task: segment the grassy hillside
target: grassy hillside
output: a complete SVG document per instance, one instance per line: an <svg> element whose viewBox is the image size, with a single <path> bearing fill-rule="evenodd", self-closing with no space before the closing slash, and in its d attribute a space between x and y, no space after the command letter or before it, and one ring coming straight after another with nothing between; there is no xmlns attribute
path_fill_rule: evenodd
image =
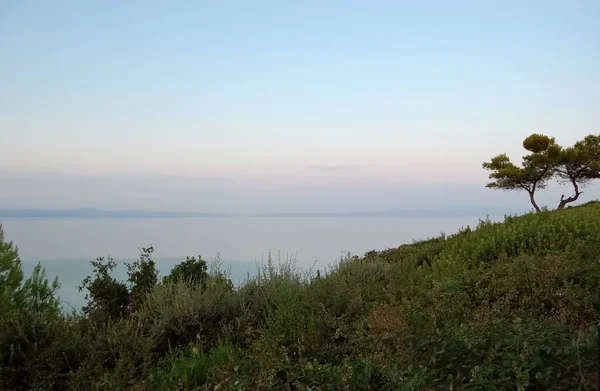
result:
<svg viewBox="0 0 600 391"><path fill-rule="evenodd" d="M479 226L453 234L343 260L324 275L302 276L292 264L270 265L237 290L218 271L195 280L167 279L164 283L134 278L129 286L127 311L109 314L101 309L121 296L96 295L86 316L64 317L53 310L51 296L30 291L2 295L0 329L1 358L0 389L5 389L270 390L423 390L446 389L509 390L552 390L597 389L597 325L600 306L600 202L569 209L508 218L502 223L480 222ZM100 271L90 288L99 292L117 285ZM0 250L0 261L9 251L7 243ZM145 270L149 258L141 260L138 270Z"/></svg>

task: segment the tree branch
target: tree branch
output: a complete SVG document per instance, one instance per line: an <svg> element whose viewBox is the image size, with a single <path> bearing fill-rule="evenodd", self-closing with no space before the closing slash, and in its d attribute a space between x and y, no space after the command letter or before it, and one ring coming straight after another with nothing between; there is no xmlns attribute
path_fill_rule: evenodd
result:
<svg viewBox="0 0 600 391"><path fill-rule="evenodd" d="M574 195L569 197L565 199L563 194L562 196L561 194L561 199L557 208L558 209L564 209L565 206L569 203L576 201L583 192L579 190L579 187L575 175L569 175L571 183L572 183L575 193Z"/></svg>

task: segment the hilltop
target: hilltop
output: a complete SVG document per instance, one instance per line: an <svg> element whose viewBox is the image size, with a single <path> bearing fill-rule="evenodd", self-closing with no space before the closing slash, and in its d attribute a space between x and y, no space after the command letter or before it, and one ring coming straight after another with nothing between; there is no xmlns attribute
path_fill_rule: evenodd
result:
<svg viewBox="0 0 600 391"><path fill-rule="evenodd" d="M341 260L325 273L304 276L291 263L270 264L237 289L217 270L209 274L199 260L191 259L164 281L152 280L150 250L134 266L129 284L121 285L111 277L105 261L97 263L97 272L85 285L93 298L84 317L65 317L52 310L51 295L37 301L3 301L0 340L3 352L0 373L1 389L55 388L59 389L216 390L318 390L533 389L595 389L598 376L597 349L600 302L600 202L560 210L507 217L500 224L482 220L477 227L466 227L459 232ZM10 249L6 242L0 252L6 260ZM180 275L195 277L181 280Z"/></svg>

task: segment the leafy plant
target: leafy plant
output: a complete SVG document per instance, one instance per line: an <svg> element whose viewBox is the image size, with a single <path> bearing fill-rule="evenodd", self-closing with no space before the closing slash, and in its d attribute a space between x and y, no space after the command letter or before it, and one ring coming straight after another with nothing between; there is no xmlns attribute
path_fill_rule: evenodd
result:
<svg viewBox="0 0 600 391"><path fill-rule="evenodd" d="M178 264L171 270L170 274L164 277L163 281L164 283L181 281L185 281L193 283L201 283L208 276L206 263L199 254L197 258L193 256L191 257L186 257L186 260Z"/></svg>
<svg viewBox="0 0 600 391"><path fill-rule="evenodd" d="M125 283L116 280L111 274L114 269L117 265L113 258L105 259L101 257L90 262L93 268L93 276L87 276L78 287L79 291L87 290L85 298L88 302L83 308L84 313L88 316L102 322L107 320L120 318L124 317L128 310L130 293Z"/></svg>

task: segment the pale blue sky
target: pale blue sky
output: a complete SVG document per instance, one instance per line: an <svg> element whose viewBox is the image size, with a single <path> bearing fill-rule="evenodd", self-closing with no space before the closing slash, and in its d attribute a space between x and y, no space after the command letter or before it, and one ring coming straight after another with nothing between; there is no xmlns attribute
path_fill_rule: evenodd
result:
<svg viewBox="0 0 600 391"><path fill-rule="evenodd" d="M503 151L519 159L522 139L532 132L548 133L567 145L588 134L600 132L600 1L188 1L50 1L0 0L0 179L14 187L0 195L0 207L45 206L99 206L116 208L134 205L160 209L266 209L276 204L291 211L328 208L375 209L399 206L398 195L410 192L414 200L422 200L434 182L443 193L444 183L481 189L487 178L480 162ZM132 174L145 175L153 185L152 201L138 203L137 189L125 190ZM80 192L77 186L108 187L116 177L125 182L114 202L107 204L105 194ZM185 178L196 177L204 189L184 201ZM43 179L44 193L27 178L64 178L60 180ZM484 190L491 200L512 198ZM394 189L387 198L372 188ZM173 189L164 182L184 184Z"/></svg>

